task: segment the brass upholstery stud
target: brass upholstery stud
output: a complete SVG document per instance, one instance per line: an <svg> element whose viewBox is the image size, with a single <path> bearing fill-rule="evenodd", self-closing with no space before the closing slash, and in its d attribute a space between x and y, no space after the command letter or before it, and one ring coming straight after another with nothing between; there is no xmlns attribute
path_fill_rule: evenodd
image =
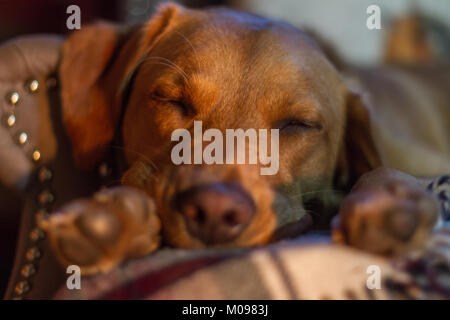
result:
<svg viewBox="0 0 450 320"><path fill-rule="evenodd" d="M41 205L45 205L53 202L54 201L54 197L52 193L48 190L43 190L38 196L38 201Z"/></svg>
<svg viewBox="0 0 450 320"><path fill-rule="evenodd" d="M17 295L21 295L29 290L30 288L28 281L26 281L24 280L17 283L14 289L14 291Z"/></svg>
<svg viewBox="0 0 450 320"><path fill-rule="evenodd" d="M18 136L18 143L22 145L26 143L28 139L28 135L24 132L21 132Z"/></svg>
<svg viewBox="0 0 450 320"><path fill-rule="evenodd" d="M16 118L14 114L10 114L9 116L5 117L4 122L4 123L6 126L11 128L12 127L16 124Z"/></svg>
<svg viewBox="0 0 450 320"><path fill-rule="evenodd" d="M37 247L33 247L29 249L28 249L25 255L26 259L31 262L37 259L42 255Z"/></svg>
<svg viewBox="0 0 450 320"><path fill-rule="evenodd" d="M52 171L46 167L42 167L41 169L40 167L38 174L38 178L41 183L48 181L52 179Z"/></svg>
<svg viewBox="0 0 450 320"><path fill-rule="evenodd" d="M39 150L38 149L34 149L32 153L32 158L34 162L38 162L41 158L41 154Z"/></svg>
<svg viewBox="0 0 450 320"><path fill-rule="evenodd" d="M36 223L38 223L42 220L48 218L50 215L46 209L41 209L37 211L36 214L35 219L36 217Z"/></svg>
<svg viewBox="0 0 450 320"><path fill-rule="evenodd" d="M17 91L13 91L8 94L7 93L6 99L9 104L14 106L15 104L16 106L20 99L20 95Z"/></svg>
<svg viewBox="0 0 450 320"><path fill-rule="evenodd" d="M26 86L29 91L29 92L34 93L38 91L39 87L39 82L37 80L33 79L33 80L28 81L26 85Z"/></svg>
<svg viewBox="0 0 450 320"><path fill-rule="evenodd" d="M44 238L44 231L39 228L35 228L30 232L29 236L30 240L35 241L35 242L40 240Z"/></svg>
<svg viewBox="0 0 450 320"><path fill-rule="evenodd" d="M25 264L21 269L21 275L26 278L27 278L35 274L36 273L36 269L34 265L32 264Z"/></svg>

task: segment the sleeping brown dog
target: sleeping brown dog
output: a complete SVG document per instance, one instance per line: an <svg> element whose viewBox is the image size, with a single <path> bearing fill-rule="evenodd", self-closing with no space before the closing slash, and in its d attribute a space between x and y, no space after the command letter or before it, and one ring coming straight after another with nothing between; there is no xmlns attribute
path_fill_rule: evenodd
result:
<svg viewBox="0 0 450 320"><path fill-rule="evenodd" d="M358 74L358 88L349 86L313 40L290 25L247 14L224 9L191 10L170 4L161 8L146 25L126 30L104 23L86 27L75 33L65 42L60 70L64 122L71 140L77 164L84 169L94 167L119 131L129 169L122 177L123 187L102 191L90 199L73 202L41 224L46 230L57 255L64 264L78 264L85 273L108 270L127 258L145 255L159 247L161 241L175 247L188 248L257 246L281 237L299 234L311 220L307 217L319 215L340 202L335 185L351 185L362 176L357 186L344 203L335 237L357 247L384 254L392 254L422 246L436 221L437 207L434 199L426 193L417 179L392 169L371 170L384 165L422 176L435 176L449 171L449 109L443 96L447 91L431 91L411 74L399 72L384 76L387 80L372 99L362 94L364 73ZM202 120L203 128L230 129L279 129L279 171L274 175L260 175L259 164L174 165L171 160L171 133L180 127L193 131L193 120ZM367 84L377 83L376 74L367 73ZM321 203L320 210L310 211L306 204ZM405 81L414 89L402 89ZM414 99L422 93L427 98ZM431 133L427 123L434 124ZM402 105L404 96L409 105Z"/></svg>

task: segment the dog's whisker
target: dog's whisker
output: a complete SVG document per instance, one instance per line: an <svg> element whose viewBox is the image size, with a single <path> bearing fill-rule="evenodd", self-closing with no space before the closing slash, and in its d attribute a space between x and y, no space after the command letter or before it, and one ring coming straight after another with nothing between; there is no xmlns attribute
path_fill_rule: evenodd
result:
<svg viewBox="0 0 450 320"><path fill-rule="evenodd" d="M164 62L168 63L173 66L177 68L179 71L184 72L182 68L180 67L174 62L169 59L159 56L149 56L144 59L144 61L149 60L155 59L162 60Z"/></svg>
<svg viewBox="0 0 450 320"><path fill-rule="evenodd" d="M199 64L198 54L195 48L192 43L185 35L180 32L176 30L175 33L182 37L188 44L192 49L194 53L194 55L198 68L200 68L200 62Z"/></svg>
<svg viewBox="0 0 450 320"><path fill-rule="evenodd" d="M184 71L178 69L174 66L170 64L162 62L157 61L155 62L150 62L153 64L158 64L165 65L171 68L180 74L187 82L188 78Z"/></svg>
<svg viewBox="0 0 450 320"><path fill-rule="evenodd" d="M180 67L177 64L170 60L163 57L155 56L151 56L153 57L146 57L144 61L148 60L152 60L156 59L161 60L163 61L150 62L152 63L156 63L168 66L172 68L183 76L186 81L188 80L188 76L186 72Z"/></svg>

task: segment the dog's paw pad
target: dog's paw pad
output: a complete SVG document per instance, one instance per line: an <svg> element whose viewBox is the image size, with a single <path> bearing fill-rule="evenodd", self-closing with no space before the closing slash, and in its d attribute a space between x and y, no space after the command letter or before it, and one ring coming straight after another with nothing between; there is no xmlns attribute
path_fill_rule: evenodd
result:
<svg viewBox="0 0 450 320"><path fill-rule="evenodd" d="M342 204L339 216L339 222L335 226L334 234L340 235L333 237L353 246L364 250L380 254L393 255L402 253L410 250L422 248L431 232L436 221L438 211L438 205L434 197L419 188L413 187L406 183L396 181L383 185L354 192L347 197Z"/></svg>
<svg viewBox="0 0 450 320"><path fill-rule="evenodd" d="M39 222L39 225L47 232L50 243L57 258L64 266L73 265L78 265L82 270L83 274L89 274L104 269L102 266L107 261L109 266L112 259L110 252L115 245L117 245L122 234L122 228L121 223L118 218L113 212L109 211L97 202L90 200L79 200L71 203L64 207L59 211L54 213L49 217Z"/></svg>
<svg viewBox="0 0 450 320"><path fill-rule="evenodd" d="M118 240L122 230L122 226L118 217L102 210L97 210L87 214L83 214L78 217L75 222L79 230L88 238L94 242L100 245L110 245L116 243Z"/></svg>
<svg viewBox="0 0 450 320"><path fill-rule="evenodd" d="M122 262L126 258L132 256L139 256L150 252L156 249L160 242L160 234L161 225L155 211L155 207L152 200L142 193L128 188L117 188L99 192L92 199L74 201L65 206L59 211L54 213L49 217L39 222L40 226L47 232L50 243L57 258L65 266L74 264L79 266L84 274L89 274L101 271L105 272Z"/></svg>
<svg viewBox="0 0 450 320"><path fill-rule="evenodd" d="M101 250L92 245L87 239L78 236L70 235L62 235L58 240L57 247L61 255L63 255L65 259L73 264L81 266L91 266L95 264L99 261L102 254Z"/></svg>

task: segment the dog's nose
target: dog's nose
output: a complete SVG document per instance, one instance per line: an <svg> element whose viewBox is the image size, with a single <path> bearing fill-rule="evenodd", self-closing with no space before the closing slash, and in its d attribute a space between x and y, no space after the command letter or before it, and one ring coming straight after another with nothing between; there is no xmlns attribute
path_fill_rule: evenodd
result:
<svg viewBox="0 0 450 320"><path fill-rule="evenodd" d="M253 200L243 189L237 186L218 183L193 187L176 195L175 199L177 208L184 217L188 231L195 237L207 244L216 244L225 243L235 239L250 222L255 212L255 206Z"/></svg>

